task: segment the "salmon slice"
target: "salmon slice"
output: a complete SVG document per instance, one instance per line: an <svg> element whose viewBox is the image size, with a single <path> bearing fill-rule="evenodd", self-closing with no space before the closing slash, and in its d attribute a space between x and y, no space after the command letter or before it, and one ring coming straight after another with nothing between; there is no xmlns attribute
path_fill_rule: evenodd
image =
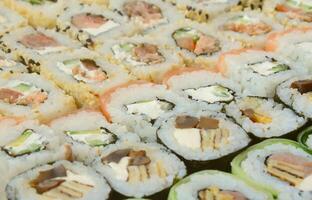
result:
<svg viewBox="0 0 312 200"><path fill-rule="evenodd" d="M104 24L108 21L103 15L99 15L88 13L80 13L82 14L78 14L72 17L71 22L73 25L80 29L94 28L98 28Z"/></svg>
<svg viewBox="0 0 312 200"><path fill-rule="evenodd" d="M276 11L280 12L284 12L290 18L294 19L298 19L305 22L312 22L312 13L310 12L304 12L304 11L300 9L292 8L288 6L282 4L278 4L275 8Z"/></svg>
<svg viewBox="0 0 312 200"><path fill-rule="evenodd" d="M23 44L25 47L35 49L43 49L47 47L54 47L59 46L59 44L55 39L44 34L40 32L36 32L38 33L34 33L26 35L20 40L21 44Z"/></svg>

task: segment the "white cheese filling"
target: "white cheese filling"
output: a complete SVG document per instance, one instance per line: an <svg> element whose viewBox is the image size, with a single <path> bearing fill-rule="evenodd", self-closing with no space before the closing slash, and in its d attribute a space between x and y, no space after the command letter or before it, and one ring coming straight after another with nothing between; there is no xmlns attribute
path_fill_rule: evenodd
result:
<svg viewBox="0 0 312 200"><path fill-rule="evenodd" d="M229 90L221 86L214 85L214 86L203 87L195 89L187 89L183 91L187 93L186 94L192 97L193 99L205 101L209 103L213 103L223 101L230 101L234 98L232 94L229 91Z"/></svg>
<svg viewBox="0 0 312 200"><path fill-rule="evenodd" d="M119 26L121 25L117 23L112 20L110 20L108 21L99 27L97 28L87 28L81 29L84 31L88 33L93 36L97 36L114 28Z"/></svg>
<svg viewBox="0 0 312 200"><path fill-rule="evenodd" d="M45 55L51 53L55 53L63 51L68 49L67 47L63 46L57 46L55 47L44 47L46 48L36 50L37 53L41 55Z"/></svg>
<svg viewBox="0 0 312 200"><path fill-rule="evenodd" d="M160 116L166 112L163 108L164 105L161 104L165 104L167 103L163 103L157 100L152 100L154 101L142 102L131 104L126 106L127 108L128 113L133 114L143 114L147 116L152 119L156 119Z"/></svg>
<svg viewBox="0 0 312 200"><path fill-rule="evenodd" d="M310 175L305 178L304 179L298 186L295 187L303 191L312 191L312 174Z"/></svg>
<svg viewBox="0 0 312 200"><path fill-rule="evenodd" d="M128 170L127 168L129 164L130 158L131 157L123 157L118 163L112 162L111 161L108 165L112 168L115 173L115 175L116 179L124 181L127 181L128 177Z"/></svg>
<svg viewBox="0 0 312 200"><path fill-rule="evenodd" d="M274 69L275 66L276 68L279 64L278 63L274 63L269 61L266 61L264 62L252 65L251 66L252 70L259 74L266 76L272 75L273 74L277 72L279 72ZM282 71L284 71L283 69Z"/></svg>
<svg viewBox="0 0 312 200"><path fill-rule="evenodd" d="M201 140L200 129L193 128L189 128L187 129L175 129L173 133L174 137L180 145L193 149L196 149L201 148Z"/></svg>

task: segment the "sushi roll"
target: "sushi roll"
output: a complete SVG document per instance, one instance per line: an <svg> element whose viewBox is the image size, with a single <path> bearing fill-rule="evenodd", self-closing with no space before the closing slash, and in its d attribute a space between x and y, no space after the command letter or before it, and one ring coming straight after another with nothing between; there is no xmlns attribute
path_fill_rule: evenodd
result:
<svg viewBox="0 0 312 200"><path fill-rule="evenodd" d="M312 89L312 76L308 75L304 76L294 77L280 84L277 88L277 95L280 100L287 105L293 108L296 112L309 118L312 118L312 110L310 109L311 105Z"/></svg>
<svg viewBox="0 0 312 200"><path fill-rule="evenodd" d="M7 116L21 116L34 119L38 119L42 122L47 122L56 117L72 112L76 107L75 103L72 97L66 95L63 91L58 88L53 84L47 80L40 76L36 74L12 74L4 77L0 77L0 113L1 113Z"/></svg>
<svg viewBox="0 0 312 200"><path fill-rule="evenodd" d="M13 178L7 186L6 193L8 199L25 200L31 199L33 200L52 199L75 200L73 199L88 200L101 200L108 199L111 190L105 180L95 172L92 168L85 166L81 163L77 162L69 162L64 160L62 161L58 161L52 164L46 164L27 171Z"/></svg>
<svg viewBox="0 0 312 200"><path fill-rule="evenodd" d="M300 0L264 0L263 3L263 11L271 15L286 27L288 28L291 27L304 27L311 26L312 18L312 10L311 8L312 4L310 1Z"/></svg>
<svg viewBox="0 0 312 200"><path fill-rule="evenodd" d="M17 13L11 10L6 8L3 6L1 6L0 9L0 35L2 35L6 32L8 32L17 28L24 26L26 26L27 22L26 19L25 19Z"/></svg>
<svg viewBox="0 0 312 200"><path fill-rule="evenodd" d="M212 29L210 25L202 24L188 20L181 22L177 22L169 25L163 28L162 31L163 35L164 35L162 40L166 45L172 52L177 52L181 54L187 64L192 66L210 68L214 66L220 54L227 51L241 47L240 43L236 42L229 41L225 39L217 32ZM157 37L158 32L156 32Z"/></svg>
<svg viewBox="0 0 312 200"><path fill-rule="evenodd" d="M82 161L87 163L91 161L95 156L99 155L100 151L105 147L110 144L112 144L119 140L135 141L139 141L138 136L132 133L128 133L125 127L117 124L112 124L108 123L102 113L98 111L94 110L81 110L54 120L50 123L50 127L61 137L64 142L72 144L73 153L75 158L75 160Z"/></svg>
<svg viewBox="0 0 312 200"><path fill-rule="evenodd" d="M79 42L71 40L70 38L62 34L56 32L52 30L44 29L40 28L36 29L29 27L25 27L17 29L6 34L0 39L0 47L4 52L8 53L12 53L14 57L15 57L23 63L29 66L32 71L36 72L40 72L40 69L42 60L45 60L44 56L48 57L56 53L61 52L69 51L73 49L79 48L82 46Z"/></svg>
<svg viewBox="0 0 312 200"><path fill-rule="evenodd" d="M259 190L249 185L241 179L228 173L223 172L215 170L203 170L190 175L177 183L171 188L169 195L168 200L197 200L195 199L204 200L216 199L229 200L243 200L247 199L258 200L273 200L273 196L268 193Z"/></svg>
<svg viewBox="0 0 312 200"><path fill-rule="evenodd" d="M99 108L99 101L98 96L110 88L126 82L132 78L128 74L128 72L121 67L116 65L109 64L96 53L87 49L79 49L73 51L55 54L48 57L46 60L42 62L41 73L46 78L51 80L62 89L75 98L78 105L87 108Z"/></svg>
<svg viewBox="0 0 312 200"><path fill-rule="evenodd" d="M274 31L280 31L283 27L278 23L259 11L244 11L238 12L226 13L215 18L211 23L214 30L219 32L222 36L231 40L236 40L242 43L244 47L262 47L265 41L268 34Z"/></svg>
<svg viewBox="0 0 312 200"><path fill-rule="evenodd" d="M48 127L39 123L34 120L28 120L21 118L2 117L0 121L0 160L1 164L0 169L1 176L0 189L0 199L5 199L4 194L5 187L9 180L13 177L24 171L41 164L71 157L71 150L69 146L63 146L59 137Z"/></svg>
<svg viewBox="0 0 312 200"><path fill-rule="evenodd" d="M274 97L277 85L291 77L298 74L306 72L307 71L301 71L297 68L293 62L289 61L280 55L275 53L252 49L238 49L231 51L227 52L220 56L217 65L218 71L226 77L234 80L240 84L242 88L242 93L245 95L267 97Z"/></svg>
<svg viewBox="0 0 312 200"><path fill-rule="evenodd" d="M207 22L209 21L221 13L227 12L231 10L231 9L236 10L240 1L238 0L228 0L222 1L214 0L216 1L196 0L174 0L175 4L178 8L180 10L184 13L185 17L200 22Z"/></svg>
<svg viewBox="0 0 312 200"><path fill-rule="evenodd" d="M56 17L62 10L65 4L66 0L3 0L4 5L5 5L11 9L19 13L27 19L28 19L29 24L35 27L46 27L51 28L55 26L56 21Z"/></svg>
<svg viewBox="0 0 312 200"><path fill-rule="evenodd" d="M206 161L220 158L229 154L237 151L248 145L250 139L244 130L223 114L209 111L201 111L197 112L191 111L178 113L164 119L161 123L157 131L157 135L161 142L170 149L179 155L188 160Z"/></svg>
<svg viewBox="0 0 312 200"><path fill-rule="evenodd" d="M130 71L130 73L140 79L157 82L159 83L166 72L174 68L183 67L183 64L178 54L167 49L159 38L157 38L146 36L137 36L130 38L123 38L109 42L103 45L99 50L100 54L105 56L112 64L122 65L123 66Z"/></svg>
<svg viewBox="0 0 312 200"><path fill-rule="evenodd" d="M56 30L59 32L64 32L74 39L78 39L84 46L91 48L96 48L97 43L102 43L106 41L114 38L118 38L122 36L130 33L130 27L126 24L126 20L117 14L111 11L96 5L77 4L76 2L71 2L73 3L68 4L63 13L58 16L57 21Z"/></svg>
<svg viewBox="0 0 312 200"><path fill-rule="evenodd" d="M128 23L136 27L136 33L143 33L148 30L155 29L164 25L169 24L176 21L184 20L184 16L175 10L171 5L166 3L161 0L117 0L119 1L113 0L109 0L109 8L120 15L126 19Z"/></svg>
<svg viewBox="0 0 312 200"><path fill-rule="evenodd" d="M217 73L205 69L186 67L188 68L181 68L169 71L164 77L163 83L170 89L189 99L198 103L201 108L206 108L210 110L221 111L224 105L229 103L234 100L235 97L240 95L241 90L240 85L229 79L224 78L224 77Z"/></svg>
<svg viewBox="0 0 312 200"><path fill-rule="evenodd" d="M308 70L310 74L312 71L312 63L310 57L312 43L310 39L312 35L312 27L306 28L296 28L270 34L267 39L265 46L265 50L275 52L288 59L292 62L295 62L299 70L304 71Z"/></svg>
<svg viewBox="0 0 312 200"><path fill-rule="evenodd" d="M225 108L227 115L235 119L235 121L239 124L248 132L253 134L258 137L263 138L278 137L294 131L300 128L306 123L306 119L297 115L290 109L285 107L281 104L274 102L274 100L269 98L270 99L255 97L249 97L245 97L237 98L236 100L225 106ZM281 123L283 124L281 127Z"/></svg>
<svg viewBox="0 0 312 200"><path fill-rule="evenodd" d="M109 122L121 123L127 126L130 131L138 134L143 140L154 141L156 140L156 132L155 121L163 117L164 116L177 111L185 109L191 109L195 107L195 105L191 103L186 99L165 88L165 86L142 81L131 81L131 82L120 85L113 88L101 95L100 99L101 101L101 107L102 111Z"/></svg>
<svg viewBox="0 0 312 200"><path fill-rule="evenodd" d="M145 144L141 143L116 143L118 144L111 145L102 152L101 156L95 159L93 167L102 175L105 177L114 190L126 196L140 198L140 197L149 196L165 189L171 186L175 180L180 179L186 174L186 169L184 164L175 155L170 153L162 146L158 144L148 143Z"/></svg>
<svg viewBox="0 0 312 200"><path fill-rule="evenodd" d="M312 151L312 128L311 126L307 128L301 132L298 136L298 142L301 144L305 147Z"/></svg>
<svg viewBox="0 0 312 200"><path fill-rule="evenodd" d="M251 184L262 188L270 192L279 199L300 200L307 200L312 198L311 178L312 174L312 157L311 152L300 146L300 143L285 139L268 139L247 149L247 150L235 157L231 164L233 173L238 176L241 177Z"/></svg>
<svg viewBox="0 0 312 200"><path fill-rule="evenodd" d="M14 60L13 56L9 54L3 53L5 52L0 51L0 73L3 74L3 72L6 73L22 73L27 72L27 67L24 65Z"/></svg>

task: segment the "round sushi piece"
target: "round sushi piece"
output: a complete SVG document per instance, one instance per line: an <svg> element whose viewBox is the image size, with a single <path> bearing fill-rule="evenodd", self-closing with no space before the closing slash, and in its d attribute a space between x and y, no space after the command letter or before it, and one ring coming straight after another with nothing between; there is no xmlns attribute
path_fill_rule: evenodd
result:
<svg viewBox="0 0 312 200"><path fill-rule="evenodd" d="M118 143L108 146L102 153L100 157L96 158L93 166L99 173L105 177L114 190L126 196L139 198L140 197L149 196L165 189L171 186L175 180L180 179L186 174L186 169L184 163L162 146L158 144L150 143L131 143L125 142L123 143Z"/></svg>
<svg viewBox="0 0 312 200"><path fill-rule="evenodd" d="M242 93L245 95L257 96L266 97L274 97L277 85L291 77L298 74L302 73L304 72L296 68L294 64L286 59L280 55L275 53L260 50L248 49L238 49L231 51L227 52L220 56L217 66L219 72L223 74L224 76L234 80L240 84L242 88Z"/></svg>
<svg viewBox="0 0 312 200"><path fill-rule="evenodd" d="M127 22L131 24L136 27L136 32L141 33L147 30L156 29L164 25L169 24L176 21L184 20L184 16L175 10L171 5L166 3L161 0L117 0L119 1L113 0L109 0L109 8L123 17L127 20Z"/></svg>
<svg viewBox="0 0 312 200"><path fill-rule="evenodd" d="M263 11L272 15L281 23L287 27L300 27L311 26L312 18L312 4L310 1L306 0L265 0L263 3Z"/></svg>
<svg viewBox="0 0 312 200"><path fill-rule="evenodd" d="M309 70L309 72L312 72L312 63L310 57L312 44L311 40L312 34L312 27L306 28L296 28L270 34L268 37L265 47L266 50L276 52L281 55L293 62L295 62L299 69L299 70L304 71Z"/></svg>
<svg viewBox="0 0 312 200"><path fill-rule="evenodd" d="M29 24L36 27L47 27L51 28L55 26L56 21L56 17L62 10L65 4L66 0L3 0L4 4L5 5L11 9L19 13L27 19Z"/></svg>
<svg viewBox="0 0 312 200"><path fill-rule="evenodd" d="M126 127L116 124L112 124L107 122L105 118L100 111L93 110L81 110L54 120L50 123L50 127L61 137L64 142L72 144L72 147L75 158L75 160L82 161L87 163L93 160L95 156L99 155L100 151L105 147L110 144L114 143L118 140L139 141L138 136L132 133L127 132Z"/></svg>
<svg viewBox="0 0 312 200"><path fill-rule="evenodd" d="M0 48L7 53L11 53L19 60L26 65L28 65L32 71L40 72L41 63L45 56L50 56L57 53L62 52L69 51L73 49L79 48L82 46L79 42L72 40L67 36L56 32L52 30L44 29L40 28L36 29L29 27L23 27L10 32L4 35L0 40Z"/></svg>
<svg viewBox="0 0 312 200"><path fill-rule="evenodd" d="M36 74L11 74L13 75L5 76L0 78L0 113L1 113L7 116L23 116L29 118L34 118L38 119L42 122L46 122L56 117L72 112L76 107L75 103L72 97L66 95L63 91L58 88L53 84L47 80L40 76Z"/></svg>
<svg viewBox="0 0 312 200"><path fill-rule="evenodd" d="M298 136L298 142L312 151L312 128L311 126L307 128L301 132Z"/></svg>
<svg viewBox="0 0 312 200"><path fill-rule="evenodd" d="M28 120L20 118L1 117L0 124L0 160L1 164L0 169L1 176L0 191L0 198L5 200L4 193L5 187L9 180L13 177L24 171L41 164L71 157L71 150L69 146L63 146L59 137L48 127L39 123L37 120Z"/></svg>
<svg viewBox="0 0 312 200"><path fill-rule="evenodd" d="M80 106L90 108L99 108L99 101L98 96L105 91L112 87L126 82L131 79L131 78L126 70L119 66L110 64L103 59L95 52L83 48L68 52L60 53L47 57L42 63L41 74L45 77L51 80L68 93L74 97Z"/></svg>
<svg viewBox="0 0 312 200"><path fill-rule="evenodd" d="M119 38L124 35L130 34L131 27L126 24L126 20L118 14L114 12L94 4L90 5L82 4L78 4L74 1L68 4L63 13L58 16L57 21L56 29L60 32L64 32L74 39L78 39L84 46L92 48L96 48L97 43L102 43L109 39Z"/></svg>
<svg viewBox="0 0 312 200"><path fill-rule="evenodd" d="M242 126L246 131L251 133L258 137L267 138L281 136L296 130L302 126L306 123L306 118L298 116L295 112L290 109L285 107L281 104L274 102L274 100L270 98L269 99L263 98L246 96L248 97L244 97L238 98L236 100L225 106L226 114L234 118L236 122Z"/></svg>
<svg viewBox="0 0 312 200"><path fill-rule="evenodd" d="M174 0L177 7L184 12L186 18L187 18L198 21L199 22L207 22L209 21L221 13L227 12L232 9L235 9L238 5L240 1L238 0L214 0L210 1L204 0Z"/></svg>
<svg viewBox="0 0 312 200"><path fill-rule="evenodd" d="M130 38L123 38L105 43L98 51L103 55L113 64L117 64L123 66L130 71L130 73L137 77L137 78L156 82L160 82L164 74L168 71L174 68L183 67L182 62L178 54L167 49L159 38L157 38L146 36L137 36Z"/></svg>
<svg viewBox="0 0 312 200"><path fill-rule="evenodd" d="M223 114L209 111L201 111L197 112L193 111L187 111L189 112L176 113L162 120L156 134L162 143L179 155L188 160L196 160L203 161L217 159L239 150L248 145L250 139L244 130Z"/></svg>
<svg viewBox="0 0 312 200"><path fill-rule="evenodd" d="M259 190L249 185L241 179L228 173L223 172L215 170L203 170L190 175L177 183L171 188L169 195L168 200L198 200L218 199L231 200L229 199L238 200L243 200L247 199L258 200L273 200L273 196L268 193Z"/></svg>
<svg viewBox="0 0 312 200"><path fill-rule="evenodd" d="M211 23L213 29L219 32L222 36L227 38L230 40L236 40L242 42L244 47L262 47L265 41L268 34L274 31L282 30L282 26L270 18L259 11L243 11L241 12L236 12L226 13L215 18Z"/></svg>
<svg viewBox="0 0 312 200"><path fill-rule="evenodd" d="M211 66L214 66L220 54L227 51L241 47L240 43L236 42L229 41L223 38L219 33L212 30L211 26L206 24L202 24L188 20L184 20L184 21L171 24L163 28L161 32L163 33L162 41L165 43L172 52L179 52L187 63L191 64L194 66L206 67L211 68ZM155 36L159 35L157 31Z"/></svg>
<svg viewBox="0 0 312 200"><path fill-rule="evenodd" d="M311 152L304 148L299 143L286 139L269 139L248 148L247 150L235 157L231 164L232 166L232 172L236 175L243 178L251 184L258 186L270 192L279 199L300 200L307 200L312 198L311 178L312 174L312 157Z"/></svg>
<svg viewBox="0 0 312 200"><path fill-rule="evenodd" d="M108 121L112 122L121 123L128 127L129 131L137 133L143 140L154 141L156 140L156 132L155 121L160 118L183 109L191 109L196 106L186 99L165 88L165 86L142 81L131 81L131 82L117 86L100 96L101 104L101 109Z"/></svg>
<svg viewBox="0 0 312 200"><path fill-rule="evenodd" d="M277 88L277 95L282 102L291 107L298 113L305 116L309 118L312 118L312 109L310 109L312 103L311 99L312 95L312 76L308 75L304 76L294 77L280 84Z"/></svg>
<svg viewBox="0 0 312 200"><path fill-rule="evenodd" d="M221 111L224 105L229 103L234 100L235 97L240 95L241 90L240 85L236 83L229 79L225 78L219 74L210 71L205 69L188 67L186 68L181 68L169 71L164 77L163 83L171 90L178 93L183 96L200 104L201 109L205 107L210 110Z"/></svg>
<svg viewBox="0 0 312 200"><path fill-rule="evenodd" d="M87 200L101 200L108 199L109 195L111 189L106 182L103 177L99 176L92 168L85 166L79 162L70 162L63 160L65 161L58 161L52 164L42 165L27 171L13 178L7 186L6 193L8 199L24 200L33 199L31 200L54 199L72 200L76 199Z"/></svg>
<svg viewBox="0 0 312 200"><path fill-rule="evenodd" d="M27 72L27 67L24 65L14 60L13 56L9 54L3 53L5 52L0 51L0 73L6 72L11 73L22 73Z"/></svg>
<svg viewBox="0 0 312 200"><path fill-rule="evenodd" d="M22 26L25 26L27 23L27 21L17 13L4 7L5 6L1 6L0 9L0 35L5 34L3 33L8 32Z"/></svg>

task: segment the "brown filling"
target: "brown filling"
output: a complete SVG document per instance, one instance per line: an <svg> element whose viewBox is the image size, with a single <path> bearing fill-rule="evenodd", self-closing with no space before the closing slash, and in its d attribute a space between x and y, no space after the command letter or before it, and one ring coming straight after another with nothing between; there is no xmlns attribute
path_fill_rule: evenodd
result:
<svg viewBox="0 0 312 200"><path fill-rule="evenodd" d="M252 122L257 123L267 124L272 122L272 118L256 112L256 111L250 108L243 110L240 111L244 114L242 115L244 115L249 118Z"/></svg>
<svg viewBox="0 0 312 200"><path fill-rule="evenodd" d="M176 119L176 128L185 129L190 128L209 129L218 129L219 127L219 120L207 117L200 117L200 119L190 116L178 116Z"/></svg>
<svg viewBox="0 0 312 200"><path fill-rule="evenodd" d="M130 157L129 166L134 165L132 166L146 165L150 163L151 162L150 158L146 156L146 152L144 150L134 151L136 150L126 149L121 149L123 150L118 150L109 154L108 156L102 158L102 162L105 164L112 162L119 163L120 160L124 157Z"/></svg>
<svg viewBox="0 0 312 200"><path fill-rule="evenodd" d="M109 20L105 18L105 17L101 15L97 15L89 13L83 13L76 15L72 17L71 22L73 25L80 29L89 28L98 28L104 24Z"/></svg>
<svg viewBox="0 0 312 200"><path fill-rule="evenodd" d="M67 175L65 167L62 165L59 166L54 168L50 170L40 172L38 177L32 181L30 183L31 186L35 188L38 194L41 194L59 186L59 185L65 181L66 180L49 180L51 179L61 177L66 177Z"/></svg>
<svg viewBox="0 0 312 200"><path fill-rule="evenodd" d="M296 186L301 183L304 178L312 174L312 162L303 157L294 155L295 154L287 153L278 153L271 155L266 161L267 169L268 173L282 180L287 182L292 185Z"/></svg>
<svg viewBox="0 0 312 200"><path fill-rule="evenodd" d="M247 199L242 193L234 191L222 190L216 187L212 187L199 191L198 198L199 196L199 200L247 200Z"/></svg>
<svg viewBox="0 0 312 200"><path fill-rule="evenodd" d="M133 53L134 57L137 61L142 62L148 64L156 64L164 62L164 58L158 50L158 48L156 45L145 43L141 43L143 44L140 44L136 47L133 49Z"/></svg>
<svg viewBox="0 0 312 200"><path fill-rule="evenodd" d="M290 84L292 85L290 86L291 88L296 89L302 94L307 93L312 91L312 80L298 80L300 81L296 81Z"/></svg>
<svg viewBox="0 0 312 200"><path fill-rule="evenodd" d="M28 48L39 49L43 49L47 47L54 47L59 46L58 42L53 38L46 35L42 33L38 32L39 33L35 33L24 36L20 41L24 46Z"/></svg>
<svg viewBox="0 0 312 200"><path fill-rule="evenodd" d="M142 1L136 0L138 1L132 1L128 2L123 5L123 11L129 18L136 17L140 17L143 21L143 23L148 23L154 20L159 20L163 18L163 16L160 8L157 6L153 4Z"/></svg>

